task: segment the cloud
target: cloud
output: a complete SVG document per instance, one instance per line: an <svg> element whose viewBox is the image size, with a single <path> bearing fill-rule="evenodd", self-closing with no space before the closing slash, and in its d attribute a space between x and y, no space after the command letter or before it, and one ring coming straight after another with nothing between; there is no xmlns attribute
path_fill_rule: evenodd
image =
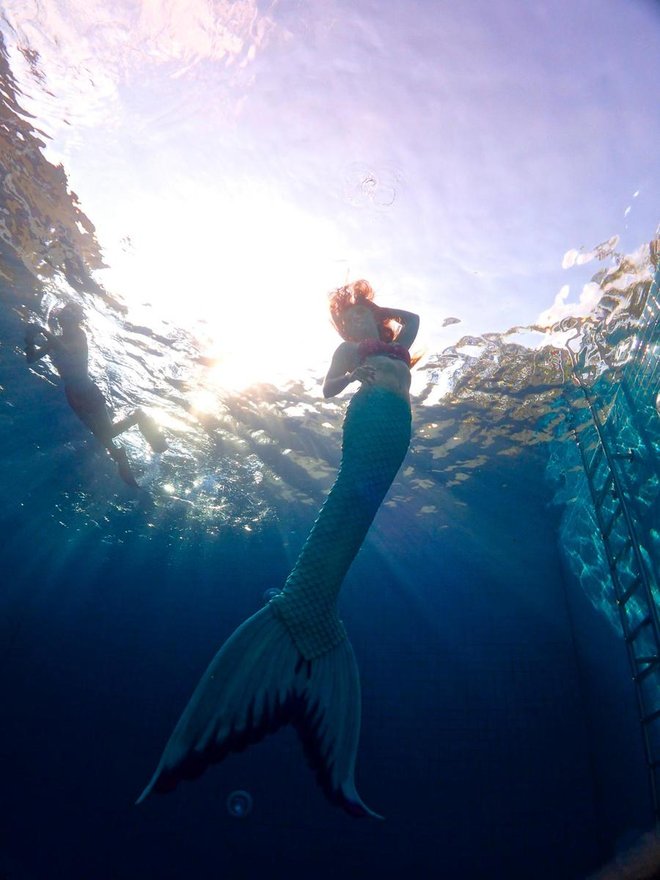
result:
<svg viewBox="0 0 660 880"><path fill-rule="evenodd" d="M592 250L587 251L572 249L566 252L562 261L562 268L566 269L585 264L595 259L602 260L612 255L615 251L620 239L620 235L613 235L607 240L597 245Z"/></svg>
<svg viewBox="0 0 660 880"><path fill-rule="evenodd" d="M542 312L537 319L536 324L545 327L550 327L567 317L585 317L593 312L602 295L602 289L598 284L592 281L584 285L578 302L567 302L571 287L567 284L562 286L551 307Z"/></svg>

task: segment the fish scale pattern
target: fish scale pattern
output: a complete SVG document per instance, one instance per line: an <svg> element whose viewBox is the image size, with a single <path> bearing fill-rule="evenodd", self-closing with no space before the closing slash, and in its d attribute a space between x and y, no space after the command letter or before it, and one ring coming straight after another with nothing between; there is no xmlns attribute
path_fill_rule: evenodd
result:
<svg viewBox="0 0 660 880"><path fill-rule="evenodd" d="M347 637L337 613L337 599L344 578L363 542L370 526L403 461L410 443L411 427L410 405L406 399L386 389L364 386L352 398L344 420L341 465L335 482L318 516L281 593L270 602L272 610L283 621L299 651L306 660L312 660L330 650Z"/></svg>

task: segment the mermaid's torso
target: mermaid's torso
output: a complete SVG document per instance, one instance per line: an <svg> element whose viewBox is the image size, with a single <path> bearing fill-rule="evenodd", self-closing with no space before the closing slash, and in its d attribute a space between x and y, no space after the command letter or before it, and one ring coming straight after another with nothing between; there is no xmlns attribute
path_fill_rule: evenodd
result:
<svg viewBox="0 0 660 880"><path fill-rule="evenodd" d="M366 362L375 368L376 373L372 384L399 395L408 400L411 379L410 374L410 354L406 347L396 343L387 343L377 339L369 339L355 345L355 352L356 366Z"/></svg>
<svg viewBox="0 0 660 880"><path fill-rule="evenodd" d="M388 343L378 339L366 339L359 342L357 352L360 362L364 362L366 358L378 355L382 355L393 359L402 361L409 369L411 365L411 359L409 351L406 347L395 342Z"/></svg>

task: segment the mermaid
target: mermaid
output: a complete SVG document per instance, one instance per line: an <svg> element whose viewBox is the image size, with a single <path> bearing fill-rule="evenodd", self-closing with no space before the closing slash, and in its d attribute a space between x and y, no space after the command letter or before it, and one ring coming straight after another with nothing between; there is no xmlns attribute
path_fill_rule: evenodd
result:
<svg viewBox="0 0 660 880"><path fill-rule="evenodd" d="M168 792L181 780L199 776L205 768L288 723L295 725L325 795L353 816L378 816L360 798L353 781L361 718L360 681L354 653L336 609L341 584L408 450L411 427L409 349L417 333L420 318L410 312L376 306L372 287L362 279L335 290L330 299L330 316L343 341L334 353L322 390L326 398L336 396L354 381L361 384L348 406L343 427L342 458L337 478L280 593L244 623L225 642L202 677L167 744L158 767L138 803L153 791Z"/></svg>

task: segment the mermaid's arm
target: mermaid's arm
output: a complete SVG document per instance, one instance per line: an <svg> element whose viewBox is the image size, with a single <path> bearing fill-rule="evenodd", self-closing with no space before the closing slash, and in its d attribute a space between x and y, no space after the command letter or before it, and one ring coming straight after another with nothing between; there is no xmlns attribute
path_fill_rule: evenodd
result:
<svg viewBox="0 0 660 880"><path fill-rule="evenodd" d="M404 346L410 348L418 332L420 320L417 314L404 310L375 306L379 313L381 319L392 319L402 326L402 328L395 339L396 343Z"/></svg>
<svg viewBox="0 0 660 880"><path fill-rule="evenodd" d="M368 365L358 365L357 360L357 348L354 343L344 342L338 347L333 356L323 387L323 393L326 398L335 396L345 389L348 385L355 381L369 383L373 378L375 374L374 368Z"/></svg>

